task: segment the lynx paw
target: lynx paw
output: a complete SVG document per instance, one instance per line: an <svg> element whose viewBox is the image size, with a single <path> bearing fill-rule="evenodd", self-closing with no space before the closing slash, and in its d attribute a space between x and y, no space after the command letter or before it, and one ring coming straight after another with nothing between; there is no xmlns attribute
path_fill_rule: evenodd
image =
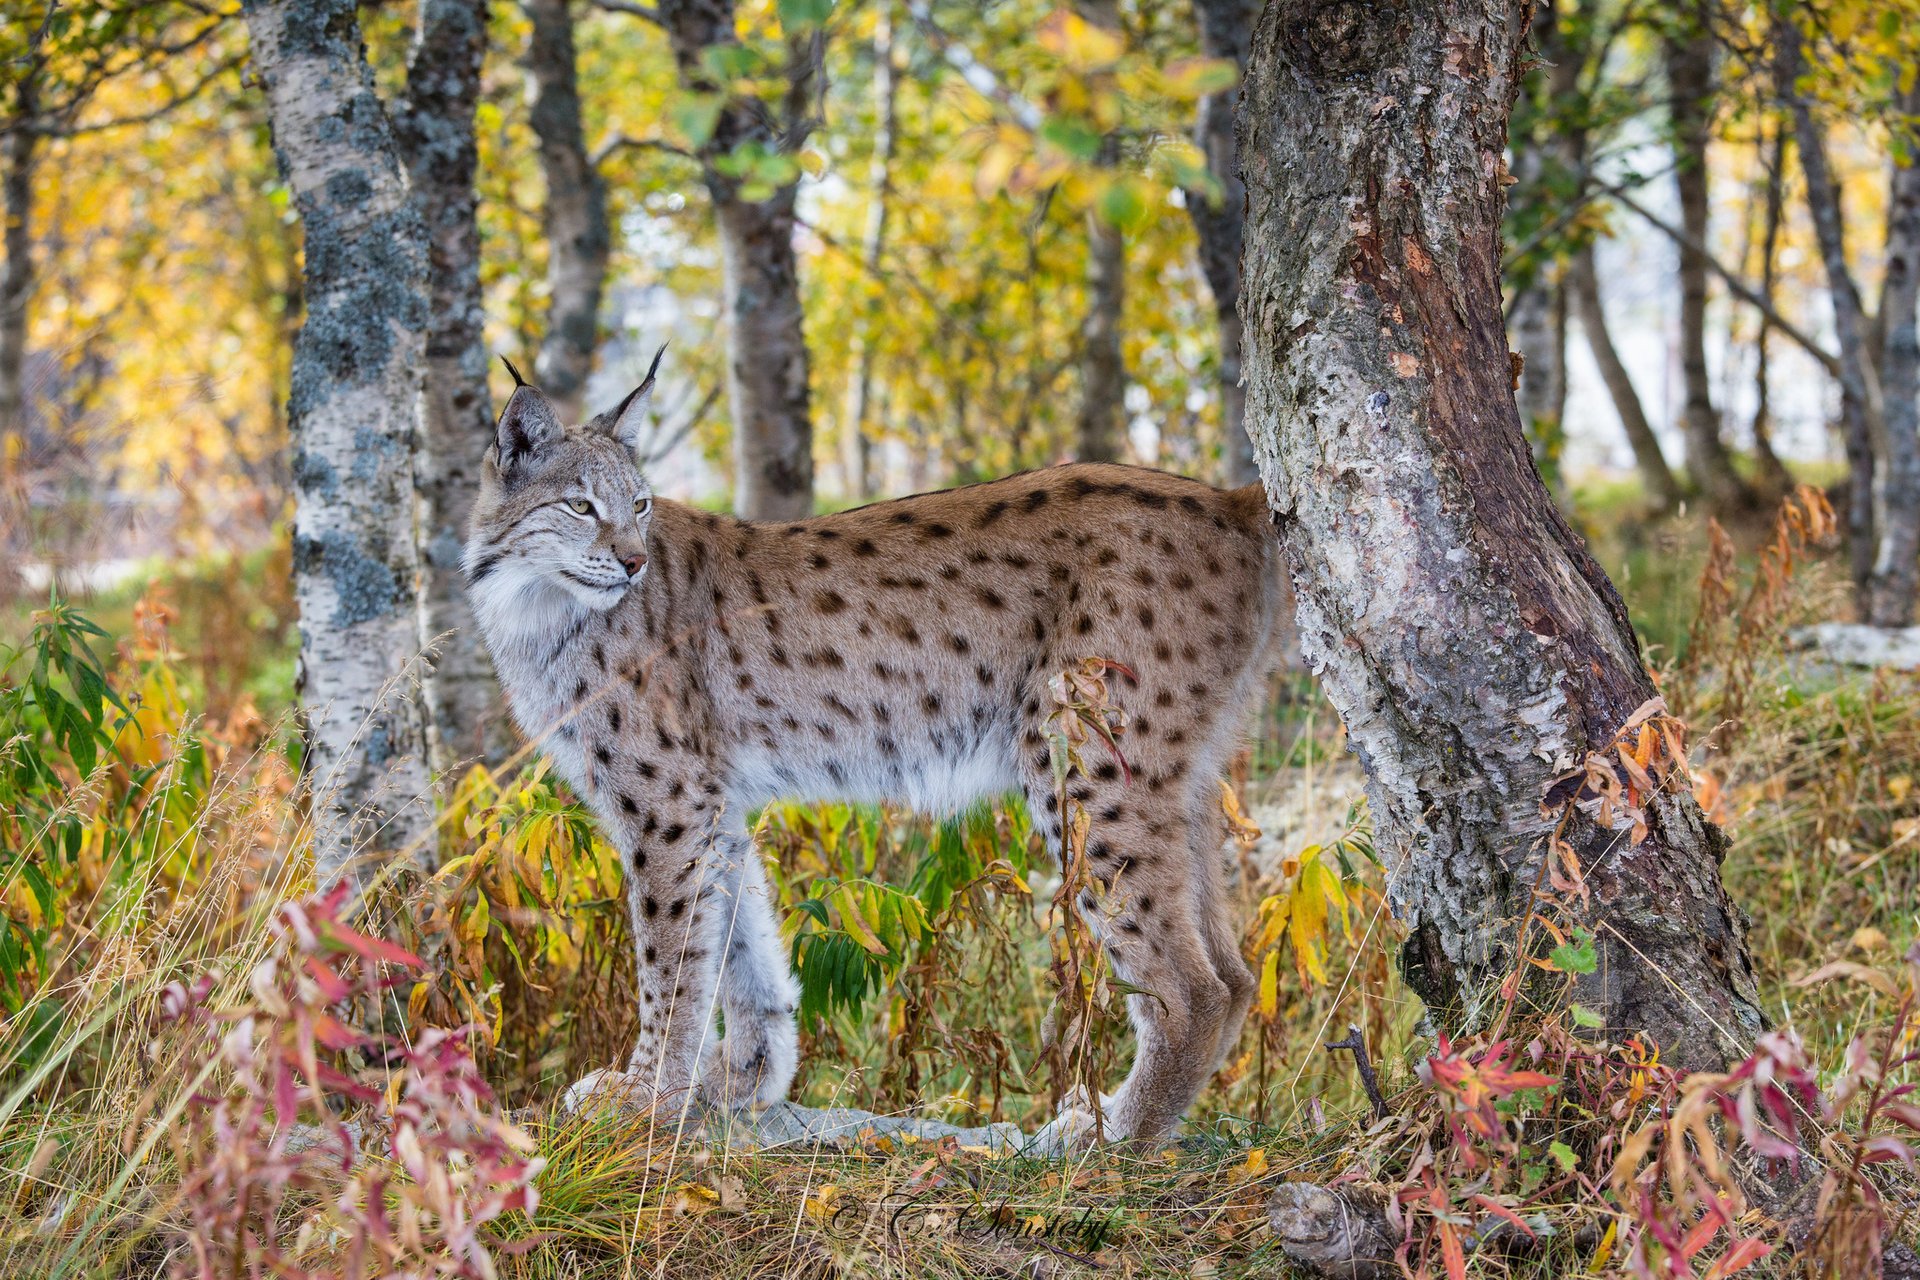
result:
<svg viewBox="0 0 1920 1280"><path fill-rule="evenodd" d="M564 1113L570 1115L610 1109L623 1114L643 1114L654 1109L658 1100L652 1088L637 1075L609 1068L593 1070L568 1088L562 1097L561 1106Z"/></svg>
<svg viewBox="0 0 1920 1280"><path fill-rule="evenodd" d="M1116 1096L1103 1094L1101 1100L1101 1112L1098 1122L1083 1090L1076 1088L1063 1098L1055 1118L1037 1132L1027 1146L1032 1154L1047 1156L1064 1156L1087 1150L1103 1139L1109 1143L1124 1140L1128 1135L1121 1127L1123 1120L1115 1114Z"/></svg>
<svg viewBox="0 0 1920 1280"><path fill-rule="evenodd" d="M760 1109L784 1099L796 1069L798 1046L797 1031L790 1017L730 1034L710 1046L701 1073L698 1096L704 1102L727 1109L747 1108Z"/></svg>

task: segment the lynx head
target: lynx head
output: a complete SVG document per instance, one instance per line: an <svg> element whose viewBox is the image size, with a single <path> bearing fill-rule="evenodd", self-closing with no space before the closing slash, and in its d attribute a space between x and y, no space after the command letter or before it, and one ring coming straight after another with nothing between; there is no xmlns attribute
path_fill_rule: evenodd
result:
<svg viewBox="0 0 1920 1280"><path fill-rule="evenodd" d="M495 441L485 454L463 562L471 596L483 623L522 620L556 592L594 610L610 610L645 573L647 535L652 516L652 494L636 455L660 358L657 353L644 381L616 407L575 428L562 426L549 400L508 365L518 385L498 418Z"/></svg>

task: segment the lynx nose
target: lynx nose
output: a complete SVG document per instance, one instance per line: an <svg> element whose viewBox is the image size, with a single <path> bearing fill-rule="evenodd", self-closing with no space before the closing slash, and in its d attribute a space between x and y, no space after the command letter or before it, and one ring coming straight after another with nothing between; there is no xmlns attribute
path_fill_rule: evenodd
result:
<svg viewBox="0 0 1920 1280"><path fill-rule="evenodd" d="M621 556L619 561L630 579L638 575L645 566L646 562L645 556L636 552Z"/></svg>

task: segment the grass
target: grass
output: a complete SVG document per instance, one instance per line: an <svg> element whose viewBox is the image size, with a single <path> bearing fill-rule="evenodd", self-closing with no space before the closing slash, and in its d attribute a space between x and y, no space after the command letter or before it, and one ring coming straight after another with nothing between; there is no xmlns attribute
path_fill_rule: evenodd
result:
<svg viewBox="0 0 1920 1280"><path fill-rule="evenodd" d="M1262 1209L1273 1185L1294 1177L1413 1187L1421 1145L1455 1160L1416 1007L1399 981L1379 870L1359 855L1300 909L1313 852L1249 870L1236 890L1255 968L1273 975L1241 1044L1196 1107L1185 1138L1166 1152L1099 1151L1062 1162L879 1136L838 1151L750 1154L670 1139L644 1118L560 1119L549 1105L566 1081L618 1058L631 1031L617 864L566 795L537 770L465 781L443 824L445 876L397 881L376 915L380 932L435 961L395 989L385 1021L416 1037L425 1025L480 1024L476 1061L543 1161L536 1213L500 1217L495 1262L503 1277L1270 1275L1285 1272ZM47 894L17 876L5 887L5 914L39 945L0 954L7 992L0 1063L0 1276L182 1275L194 1212L189 1120L235 1088L196 1034L161 1017L170 984L209 978L209 1009L252 1007L251 974L277 946L273 910L306 889L283 679L292 641L279 561L192 565L154 592L91 601L119 648L103 670L146 732L111 728L96 767L80 770L32 716L7 726L9 763L33 740L58 758L58 785L13 796L0 837L41 870ZM1830 615L1844 586L1817 556L1755 626L1694 624L1705 537L1683 519L1646 528L1603 511L1595 542L1703 739L1737 671L1749 671L1739 732L1721 732L1694 760L1716 784L1735 847L1723 874L1753 919L1749 940L1775 1022L1798 1032L1821 1081L1841 1079L1850 1043L1896 1016L1896 989L1803 980L1837 961L1892 975L1920 928L1920 681L1821 669L1779 643L1797 618ZM1050 1001L1053 859L1008 806L942 825L873 810L775 806L760 831L819 1012L806 1027L802 1101L1037 1125L1062 1083L1037 1048ZM1588 1224L1632 1222L1606 1189L1610 1155L1650 1105L1642 1098L1599 1127L1521 1089L1500 1105L1516 1145L1492 1148L1521 1204L1564 1228L1544 1254L1468 1266L1542 1275L1585 1269L1601 1256ZM1309 826L1332 834L1345 825L1347 770L1337 721L1306 679L1283 679L1264 713L1247 792L1309 798ZM345 1174L316 1175L277 1209L290 1228L312 1223L288 1266L338 1267L345 1219L331 1204ZM1350 1056L1324 1050L1352 1022L1374 1047L1397 1117L1371 1124ZM1091 1061L1111 1079L1129 1054L1128 1031L1107 1017L1090 1034ZM355 1049L364 1078L398 1097L400 1069ZM1567 1182L1548 1140L1565 1141L1582 1194L1541 1192ZM1295 909L1287 934L1255 938L1278 902ZM335 1102L341 1114L377 1118L384 1106ZM1913 1190L1888 1179L1889 1204L1911 1206ZM1596 1270L1631 1270L1625 1244ZM412 1194L399 1176L384 1193L398 1206Z"/></svg>

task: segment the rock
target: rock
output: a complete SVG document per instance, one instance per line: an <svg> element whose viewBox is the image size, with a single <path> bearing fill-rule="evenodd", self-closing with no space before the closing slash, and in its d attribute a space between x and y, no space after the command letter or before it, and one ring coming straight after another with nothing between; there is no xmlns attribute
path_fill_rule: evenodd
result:
<svg viewBox="0 0 1920 1280"><path fill-rule="evenodd" d="M1879 628L1860 624L1825 623L1793 629L1788 638L1799 648L1815 650L1832 662L1845 665L1908 671L1920 670L1920 626L1901 628Z"/></svg>
<svg viewBox="0 0 1920 1280"><path fill-rule="evenodd" d="M1389 1280L1402 1274L1394 1259L1395 1245L1387 1231L1379 1201L1356 1191L1342 1194L1312 1183L1288 1182L1277 1188L1267 1203L1269 1222L1282 1251L1292 1260L1317 1275L1354 1280Z"/></svg>
<svg viewBox="0 0 1920 1280"><path fill-rule="evenodd" d="M1008 1122L976 1127L961 1127L922 1117L894 1114L882 1115L851 1108L814 1108L782 1101L758 1113L710 1111L703 1116L706 1131L711 1140L737 1150L760 1150L801 1147L823 1147L840 1150L856 1147L866 1136L910 1135L929 1142L952 1136L962 1147L978 1147L1001 1152L1024 1151L1029 1140L1018 1127Z"/></svg>

